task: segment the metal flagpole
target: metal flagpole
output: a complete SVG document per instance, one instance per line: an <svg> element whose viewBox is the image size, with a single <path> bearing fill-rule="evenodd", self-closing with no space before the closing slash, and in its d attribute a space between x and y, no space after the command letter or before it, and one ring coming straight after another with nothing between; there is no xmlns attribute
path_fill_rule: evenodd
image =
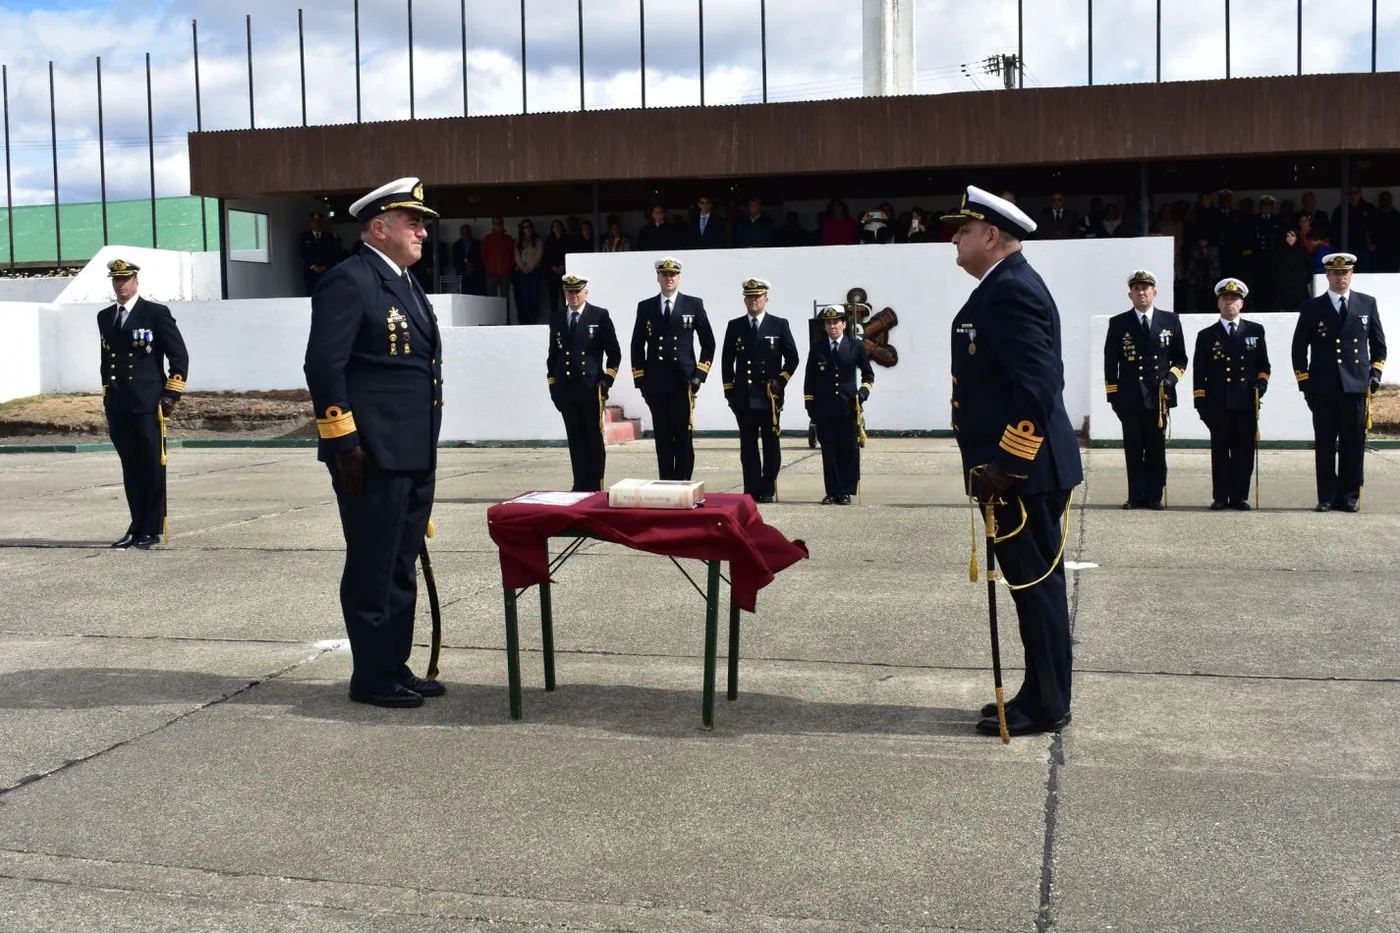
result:
<svg viewBox="0 0 1400 933"><path fill-rule="evenodd" d="M354 0L353 9L354 35L355 67L356 113L356 123L362 122L361 68L359 17L359 0Z"/></svg>
<svg viewBox="0 0 1400 933"><path fill-rule="evenodd" d="M103 246L109 245L109 223L105 171L105 131L101 63L101 56L96 56L96 63L97 103L98 122L99 164L100 197L103 233Z"/></svg>
<svg viewBox="0 0 1400 933"><path fill-rule="evenodd" d="M1162 79L1161 59L1162 19L1162 0L1157 0L1156 7L1156 80L1159 84Z"/></svg>
<svg viewBox="0 0 1400 933"><path fill-rule="evenodd" d="M520 0L521 32L521 74L522 96L522 113L528 113L527 80L527 49L526 26L526 9L525 0Z"/></svg>
<svg viewBox="0 0 1400 933"><path fill-rule="evenodd" d="M1087 0L1087 52L1088 74L1087 84L1093 86L1093 0Z"/></svg>
<svg viewBox="0 0 1400 933"><path fill-rule="evenodd" d="M50 59L48 65L51 120L51 142L53 177L55 231L56 243L56 265L62 265L61 232L57 152L56 143L56 118L53 63Z"/></svg>
<svg viewBox="0 0 1400 933"><path fill-rule="evenodd" d="M583 0L578 0L578 39L579 61L579 77L580 111L586 110L585 89L584 29Z"/></svg>
<svg viewBox="0 0 1400 933"><path fill-rule="evenodd" d="M1297 0L1296 15L1296 49L1297 59L1296 74L1302 75L1302 40L1303 18L1303 0Z"/></svg>
<svg viewBox="0 0 1400 933"><path fill-rule="evenodd" d="M299 66L302 120L302 125L307 127L306 75L305 66L304 31L304 17L303 10L299 8L298 13Z"/></svg>
<svg viewBox="0 0 1400 933"><path fill-rule="evenodd" d="M1225 26L1225 76L1227 79L1231 77L1231 27L1230 0L1225 0L1224 4Z"/></svg>
<svg viewBox="0 0 1400 933"><path fill-rule="evenodd" d="M8 73L7 66L0 66L0 96L3 96L3 116L5 145L7 238L10 267L15 266L15 251L11 171L11 154L9 124L8 91Z"/></svg>
<svg viewBox="0 0 1400 933"><path fill-rule="evenodd" d="M158 248L157 207L155 188L155 166L152 93L151 80L150 53L146 52L145 57L147 105L148 117L148 150L150 185L150 201L152 228L152 248Z"/></svg>
<svg viewBox="0 0 1400 933"><path fill-rule="evenodd" d="M1371 33L1371 73L1377 72L1377 49L1378 27L1378 5L1377 0L1372 0L1371 9L1372 14Z"/></svg>
<svg viewBox="0 0 1400 933"><path fill-rule="evenodd" d="M764 104L768 102L767 59L766 36L766 0L760 0L760 29L761 51L762 91L762 100Z"/></svg>
<svg viewBox="0 0 1400 933"><path fill-rule="evenodd" d="M639 37L640 59L641 101L641 108L646 109L646 75L645 32L645 0L639 0Z"/></svg>
<svg viewBox="0 0 1400 933"><path fill-rule="evenodd" d="M254 93L254 81L252 48L251 15L247 13L245 22L246 28L247 61L250 128L255 128Z"/></svg>
<svg viewBox="0 0 1400 933"><path fill-rule="evenodd" d="M463 116L468 116L468 85L467 52L466 7L466 0L460 0L461 57L462 71L463 103Z"/></svg>
<svg viewBox="0 0 1400 933"><path fill-rule="evenodd" d="M698 40L699 62L699 80L700 102L701 106L705 106L705 44L704 21L704 0L697 0L698 6Z"/></svg>
<svg viewBox="0 0 1400 933"><path fill-rule="evenodd" d="M416 115L415 104L414 48L413 33L413 0L407 0L407 18L408 22L407 29L409 76L409 88L410 120L415 119Z"/></svg>
<svg viewBox="0 0 1400 933"><path fill-rule="evenodd" d="M200 81L198 47L197 20L192 20L192 37L196 117L196 132L202 132L202 111ZM200 200L202 242L203 250L208 252L209 246L206 200L202 196Z"/></svg>
<svg viewBox="0 0 1400 933"><path fill-rule="evenodd" d="M1018 69L1017 88L1024 88L1024 61L1023 0L1017 0L1017 41L1018 45L1017 58L1017 65Z"/></svg>

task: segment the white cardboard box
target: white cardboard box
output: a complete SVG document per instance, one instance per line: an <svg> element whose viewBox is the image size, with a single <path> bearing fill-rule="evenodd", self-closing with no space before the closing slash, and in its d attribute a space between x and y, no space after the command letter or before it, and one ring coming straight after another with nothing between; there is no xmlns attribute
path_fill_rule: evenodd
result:
<svg viewBox="0 0 1400 933"><path fill-rule="evenodd" d="M624 479L609 487L609 507L622 508L690 509L704 502L704 482L698 481Z"/></svg>

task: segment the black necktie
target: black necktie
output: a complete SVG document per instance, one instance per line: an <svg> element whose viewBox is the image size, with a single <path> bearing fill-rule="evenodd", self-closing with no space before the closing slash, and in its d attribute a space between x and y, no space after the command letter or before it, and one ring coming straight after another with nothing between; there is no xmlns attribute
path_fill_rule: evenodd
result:
<svg viewBox="0 0 1400 933"><path fill-rule="evenodd" d="M116 329L120 330L120 329L125 323L127 312L126 308L119 304L116 319Z"/></svg>
<svg viewBox="0 0 1400 933"><path fill-rule="evenodd" d="M1144 337L1150 340L1151 336L1151 329L1150 318L1145 315L1139 315L1140 328Z"/></svg>
<svg viewBox="0 0 1400 933"><path fill-rule="evenodd" d="M425 332L430 332L431 328L428 323L430 319L424 301L419 297L417 283L412 275L405 271L403 277L411 297L418 316L418 322Z"/></svg>
<svg viewBox="0 0 1400 933"><path fill-rule="evenodd" d="M837 357L839 341L832 340L830 346L830 351L833 358Z"/></svg>
<svg viewBox="0 0 1400 933"><path fill-rule="evenodd" d="M670 299L666 299L664 303L663 320L669 323L669 317L672 310L672 303Z"/></svg>
<svg viewBox="0 0 1400 933"><path fill-rule="evenodd" d="M752 334L756 340L758 333L758 319L753 317L750 318L751 324L751 330Z"/></svg>
<svg viewBox="0 0 1400 933"><path fill-rule="evenodd" d="M1235 336L1236 332L1236 324L1233 320L1228 322L1228 333L1230 337Z"/></svg>
<svg viewBox="0 0 1400 933"><path fill-rule="evenodd" d="M570 314L568 327L570 337L573 338L580 314L580 311L572 311Z"/></svg>
<svg viewBox="0 0 1400 933"><path fill-rule="evenodd" d="M1344 297L1339 298L1339 313L1338 311L1339 322L1345 320L1347 312L1347 304L1345 296Z"/></svg>

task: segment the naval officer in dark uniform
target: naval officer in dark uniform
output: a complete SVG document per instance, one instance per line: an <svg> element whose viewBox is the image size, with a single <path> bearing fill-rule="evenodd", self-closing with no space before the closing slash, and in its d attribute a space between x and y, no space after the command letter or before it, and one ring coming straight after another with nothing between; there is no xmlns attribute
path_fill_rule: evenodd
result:
<svg viewBox="0 0 1400 933"><path fill-rule="evenodd" d="M1110 318L1104 349L1105 388L1109 402L1122 425L1123 443L1127 468L1128 494L1123 509L1147 508L1161 511L1167 479L1166 440L1169 410L1177 405L1176 386L1188 363L1182 326L1176 313L1155 308L1157 278L1149 271L1137 270L1128 279L1129 293L1133 308Z"/></svg>
<svg viewBox="0 0 1400 933"><path fill-rule="evenodd" d="M995 500L998 531L1007 537L995 546L997 562L1013 592L1025 656L1025 682L1006 707L1007 724L1012 736L1059 730L1070 721L1072 659L1063 557L1066 513L1073 488L1083 480L1078 444L1063 403L1064 382L1059 311L1044 282L1021 253L1021 241L1036 230L1036 224L1011 202L969 185L960 212L942 219L960 226L954 236L958 265L980 282L952 323L952 420L967 481L980 502ZM999 734L995 705L989 703L976 727L982 734Z"/></svg>
<svg viewBox="0 0 1400 933"><path fill-rule="evenodd" d="M804 376L804 399L807 412L816 429L822 455L825 494L820 504L849 505L860 486L860 407L869 398L874 379L873 370L863 340L845 335L848 317L845 307L830 305L817 315L825 330L825 337L815 341L810 350Z"/></svg>
<svg viewBox="0 0 1400 933"><path fill-rule="evenodd" d="M1298 384L1305 397L1313 418L1317 499L1315 511L1358 511L1363 481L1366 409L1369 397L1379 386L1388 352L1375 297L1350 290L1351 278L1357 259L1354 254L1341 252L1323 256L1329 291L1302 304L1292 340L1292 362Z"/></svg>
<svg viewBox="0 0 1400 933"><path fill-rule="evenodd" d="M770 284L763 279L749 278L742 283L743 300L747 313L728 322L721 353L724 394L737 420L740 436L740 451L745 493L760 503L773 503L781 460L779 417L782 409L786 387L799 362L797 347L787 320L766 312Z"/></svg>
<svg viewBox="0 0 1400 933"><path fill-rule="evenodd" d="M339 596L353 656L350 699L385 707L412 707L446 692L441 682L416 677L409 668L416 599L415 562L421 552L433 502L437 445L442 411L441 338L433 310L416 279L406 271L419 259L427 232L423 221L439 216L423 203L423 189L416 178L401 178L355 201L349 213L361 223L362 249L327 272L312 298L312 316L304 368L317 419L320 459L326 463L336 496L347 550Z"/></svg>
<svg viewBox="0 0 1400 933"><path fill-rule="evenodd" d="M1215 285L1220 319L1197 334L1193 367L1193 404L1210 431L1213 510L1249 511L1248 493L1252 475L1258 424L1257 399L1263 399L1271 373L1263 325L1240 317L1249 288L1237 278L1225 278Z"/></svg>
<svg viewBox="0 0 1400 933"><path fill-rule="evenodd" d="M310 228L302 234L301 249L302 272L307 296L312 295L317 285L326 272L335 265L338 259L337 248L331 233L324 230L324 215L318 212L310 215Z"/></svg>
<svg viewBox="0 0 1400 933"><path fill-rule="evenodd" d="M165 493L160 458L161 438L157 407L167 419L184 392L188 369L188 356L184 341L168 306L139 298L139 266L116 258L106 266L117 302L98 312L104 409L111 439L121 462L124 489L130 515L128 530L110 547L148 549L159 541L164 518Z"/></svg>
<svg viewBox="0 0 1400 933"><path fill-rule="evenodd" d="M694 464L692 411L696 394L710 371L715 350L715 338L701 298L679 293L682 262L668 256L653 263L661 293L639 302L630 346L633 380L650 409L660 480L691 480ZM701 349L697 360L694 347L697 336Z"/></svg>
<svg viewBox="0 0 1400 933"><path fill-rule="evenodd" d="M566 308L551 315L547 361L547 380L552 401L563 417L568 441L573 477L572 492L602 490L605 461L603 416L605 400L615 380L620 362L620 349L615 329L607 309L588 303L588 279L570 274L561 281Z"/></svg>

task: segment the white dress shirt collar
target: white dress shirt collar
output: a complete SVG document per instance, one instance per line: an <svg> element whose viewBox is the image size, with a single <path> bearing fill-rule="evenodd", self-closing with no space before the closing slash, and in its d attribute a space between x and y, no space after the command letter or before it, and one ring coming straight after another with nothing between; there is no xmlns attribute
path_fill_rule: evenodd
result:
<svg viewBox="0 0 1400 933"><path fill-rule="evenodd" d="M756 322L756 326L760 328L766 315L766 312L761 312L757 315L745 315L752 321ZM747 325L753 328L755 324L751 324Z"/></svg>
<svg viewBox="0 0 1400 933"><path fill-rule="evenodd" d="M678 291L669 298L663 293L659 295L659 303L658 307L664 312L665 308L665 303L669 300L671 303L671 309L674 314L681 293Z"/></svg>
<svg viewBox="0 0 1400 933"><path fill-rule="evenodd" d="M1003 259L998 261L988 268L979 281L984 281L992 272L992 271L1004 261L1005 257Z"/></svg>
<svg viewBox="0 0 1400 933"><path fill-rule="evenodd" d="M1350 302L1350 295L1349 290L1344 293L1338 293L1329 289L1328 296L1335 312L1340 310L1340 300L1345 299Z"/></svg>

